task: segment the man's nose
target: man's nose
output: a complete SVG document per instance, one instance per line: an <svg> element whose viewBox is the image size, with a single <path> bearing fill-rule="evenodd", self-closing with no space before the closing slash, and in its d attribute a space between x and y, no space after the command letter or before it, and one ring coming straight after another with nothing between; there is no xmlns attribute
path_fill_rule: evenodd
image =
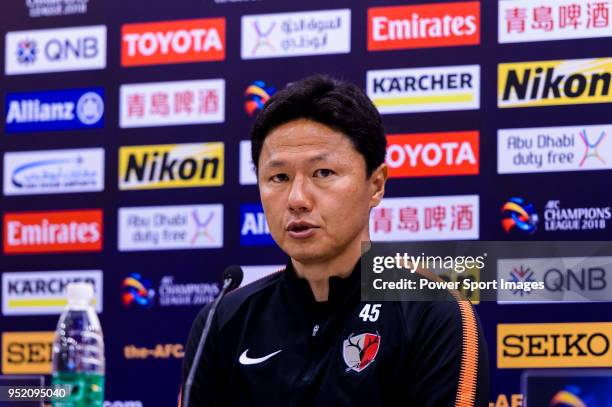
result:
<svg viewBox="0 0 612 407"><path fill-rule="evenodd" d="M311 210L311 200L308 191L308 183L304 176L300 175L297 175L291 184L291 189L289 193L288 200L288 207L291 212L306 212Z"/></svg>

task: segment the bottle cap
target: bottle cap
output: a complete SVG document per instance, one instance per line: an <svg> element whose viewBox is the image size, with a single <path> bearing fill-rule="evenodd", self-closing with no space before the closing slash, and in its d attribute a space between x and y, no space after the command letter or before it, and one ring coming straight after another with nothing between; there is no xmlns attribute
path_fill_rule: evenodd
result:
<svg viewBox="0 0 612 407"><path fill-rule="evenodd" d="M79 282L75 283L69 283L67 287L67 297L69 305L90 305L94 297L94 289L92 284L83 282Z"/></svg>

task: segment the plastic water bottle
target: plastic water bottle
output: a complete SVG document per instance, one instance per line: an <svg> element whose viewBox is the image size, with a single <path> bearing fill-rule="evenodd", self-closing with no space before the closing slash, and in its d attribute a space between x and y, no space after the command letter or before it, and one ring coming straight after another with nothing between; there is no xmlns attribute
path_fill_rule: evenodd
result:
<svg viewBox="0 0 612 407"><path fill-rule="evenodd" d="M67 295L68 303L60 317L55 334L52 359L53 368L52 385L67 385L71 387L70 398L52 402L54 407L102 407L104 399L105 365L103 336L99 320L92 304L94 296L94 290L92 285L88 283L70 283L67 288Z"/></svg>

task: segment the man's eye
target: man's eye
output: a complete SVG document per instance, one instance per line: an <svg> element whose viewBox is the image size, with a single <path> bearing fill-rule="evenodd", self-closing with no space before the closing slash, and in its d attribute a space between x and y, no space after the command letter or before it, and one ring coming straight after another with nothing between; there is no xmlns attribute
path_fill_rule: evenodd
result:
<svg viewBox="0 0 612 407"><path fill-rule="evenodd" d="M330 176L330 175L334 174L334 171L329 169L320 169L315 171L314 176L317 177L325 178Z"/></svg>
<svg viewBox="0 0 612 407"><path fill-rule="evenodd" d="M271 177L270 180L274 182L283 182L288 180L289 179L287 175L287 174L282 173L280 174L276 174Z"/></svg>

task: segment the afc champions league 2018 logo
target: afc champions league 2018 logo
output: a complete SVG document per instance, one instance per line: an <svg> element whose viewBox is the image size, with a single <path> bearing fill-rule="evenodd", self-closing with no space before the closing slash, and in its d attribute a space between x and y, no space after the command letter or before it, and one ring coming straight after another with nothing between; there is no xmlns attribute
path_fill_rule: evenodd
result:
<svg viewBox="0 0 612 407"><path fill-rule="evenodd" d="M535 233L539 219L533 204L529 203L518 197L511 197L503 206L501 210L502 216L502 226L505 233L509 234L513 229L517 229L524 233L531 234Z"/></svg>

